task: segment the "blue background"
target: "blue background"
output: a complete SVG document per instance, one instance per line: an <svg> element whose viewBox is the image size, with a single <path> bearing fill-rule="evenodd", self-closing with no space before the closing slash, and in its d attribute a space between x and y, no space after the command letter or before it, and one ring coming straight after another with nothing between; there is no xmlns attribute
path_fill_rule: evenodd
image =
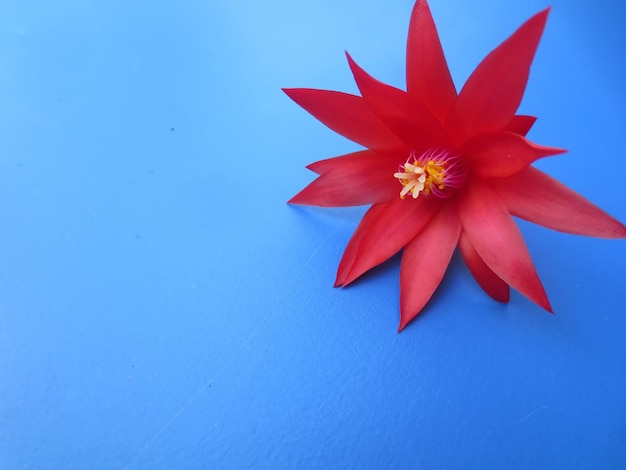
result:
<svg viewBox="0 0 626 470"><path fill-rule="evenodd" d="M356 92L343 52L346 48L373 76L403 87L405 40L412 1L179 0L173 1L3 1L0 8L0 468L417 468L624 468L626 464L626 289L626 240L599 240L561 234L524 223L520 225L556 313L545 313L515 292L507 307L492 301L480 290L456 254L440 288L422 315L398 335L398 258L394 258L350 288L332 289L337 263L365 208L333 209L290 207L284 202L313 179L305 164L358 149L354 144L327 130L282 94L279 87L314 87ZM553 9L535 61L521 111L540 118L529 137L540 143L568 148L570 152L537 165L626 222L624 137L626 100L623 2L552 0ZM546 6L545 1L431 0L431 8L458 88L480 60L526 19Z"/></svg>

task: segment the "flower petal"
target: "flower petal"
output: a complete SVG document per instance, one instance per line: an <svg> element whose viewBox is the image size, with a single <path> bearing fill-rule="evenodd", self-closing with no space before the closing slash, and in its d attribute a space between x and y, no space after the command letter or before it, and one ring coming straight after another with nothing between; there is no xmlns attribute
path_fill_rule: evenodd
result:
<svg viewBox="0 0 626 470"><path fill-rule="evenodd" d="M506 127L513 117L521 101L527 82L532 61L546 22L549 11L549 7L530 19L483 60L472 74L461 91L449 117L447 127L453 131L455 136L458 136L457 145L462 145L465 138L484 133L500 130Z"/></svg>
<svg viewBox="0 0 626 470"><path fill-rule="evenodd" d="M334 91L299 88L295 89L282 89L288 96L325 125L334 131L353 141L371 149L388 150L402 148L404 144L384 124L371 110L362 97Z"/></svg>
<svg viewBox="0 0 626 470"><path fill-rule="evenodd" d="M356 64L350 56L346 54L356 82L364 99L378 117L407 145L413 149L423 149L433 146L445 145L449 143L449 139L441 125L429 110L422 104L400 89L385 84L375 79Z"/></svg>
<svg viewBox="0 0 626 470"><path fill-rule="evenodd" d="M461 229L461 225L453 204L446 204L406 247L402 256L400 279L400 295L401 317L398 331L402 330L422 309L431 297L443 278L457 243Z"/></svg>
<svg viewBox="0 0 626 470"><path fill-rule="evenodd" d="M362 205L386 201L398 195L400 187L397 180L392 176L398 165L398 159L390 155L382 155L369 150L366 150L310 164L309 167L321 175L288 202L294 204L312 205L328 207L338 207Z"/></svg>
<svg viewBox="0 0 626 470"><path fill-rule="evenodd" d="M509 302L510 296L510 290L508 284L492 271L482 259L472 244L464 230L460 236L458 245L461 253L471 273L477 282L488 295L497 301L504 303Z"/></svg>
<svg viewBox="0 0 626 470"><path fill-rule="evenodd" d="M394 172L406 159L406 153L403 151L397 153L391 152L380 152L369 150L362 150L340 156L317 161L306 166L306 168L320 175L332 171L336 171L341 167L350 167L357 171L357 166L361 165L366 167L370 164L375 165L381 161L394 162Z"/></svg>
<svg viewBox="0 0 626 470"><path fill-rule="evenodd" d="M539 158L566 152L563 149L541 146L530 141L518 134L503 131L480 135L469 140L463 148L462 152L475 175L484 178L496 178L509 176L518 172Z"/></svg>
<svg viewBox="0 0 626 470"><path fill-rule="evenodd" d="M405 246L432 218L440 206L439 202L423 198L402 200L399 196L385 203L373 205L365 215L349 242L339 265L335 286L346 286L373 267L387 260Z"/></svg>
<svg viewBox="0 0 626 470"><path fill-rule="evenodd" d="M520 172L507 178L491 180L493 187L497 192L510 212L514 215L537 224L562 232L605 238L626 238L626 226L590 202L582 196L536 168L528 167Z"/></svg>
<svg viewBox="0 0 626 470"><path fill-rule="evenodd" d="M494 190L485 182L477 179L467 186L458 199L458 209L463 228L469 240L481 258L493 272L505 282L548 311L553 312L543 287L539 279L521 234L507 209Z"/></svg>
<svg viewBox="0 0 626 470"><path fill-rule="evenodd" d="M537 118L533 116L520 115L516 115L503 130L507 131L512 132L525 136L530 130L534 124L536 122Z"/></svg>
<svg viewBox="0 0 626 470"><path fill-rule="evenodd" d="M418 0L414 7L411 17L407 42L406 70L407 92L426 106L440 122L444 122L447 115L454 104L457 94L444 55L436 28L428 4L425 0Z"/></svg>

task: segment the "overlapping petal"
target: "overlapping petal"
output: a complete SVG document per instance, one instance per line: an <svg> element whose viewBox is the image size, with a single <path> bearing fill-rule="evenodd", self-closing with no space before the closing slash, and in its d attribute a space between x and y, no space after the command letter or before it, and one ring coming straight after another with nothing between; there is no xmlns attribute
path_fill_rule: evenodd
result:
<svg viewBox="0 0 626 470"><path fill-rule="evenodd" d="M428 5L425 0L418 0L414 7L411 17L407 42L406 67L406 77L408 93L427 107L442 124L454 104L457 94L444 55L436 28Z"/></svg>
<svg viewBox="0 0 626 470"><path fill-rule="evenodd" d="M508 284L492 271L482 259L472 244L465 232L463 230L460 236L458 245L463 258L471 273L477 282L487 294L495 300L505 303L509 302L510 296L510 290Z"/></svg>
<svg viewBox="0 0 626 470"><path fill-rule="evenodd" d="M463 228L470 242L487 266L499 277L505 282L548 311L553 312L543 287L539 279L521 234L503 202L498 198L498 193L485 182L480 180L475 180L465 187L462 197L458 197L458 209Z"/></svg>
<svg viewBox="0 0 626 470"><path fill-rule="evenodd" d="M402 256L400 276L400 298L401 318L399 328L399 332L422 310L442 280L457 243L461 229L461 224L453 204L446 204L406 247Z"/></svg>
<svg viewBox="0 0 626 470"><path fill-rule="evenodd" d="M546 22L549 8L537 14L527 21L512 35L486 57L471 75L461 91L448 119L447 127L453 131L457 145L462 145L465 139L476 135L500 130L506 127L513 117L522 99L527 82L532 61Z"/></svg>
<svg viewBox="0 0 626 470"><path fill-rule="evenodd" d="M474 175L484 178L495 178L509 176L518 172L540 158L565 152L563 149L538 145L515 133L502 131L480 135L469 140L463 148L463 153L466 157L466 161L470 166Z"/></svg>
<svg viewBox="0 0 626 470"><path fill-rule="evenodd" d="M329 207L337 207L354 206L384 202L398 195L398 182L389 176L397 170L398 160L393 155L379 154L370 150L366 150L326 160L308 166L321 175L288 202L288 203Z"/></svg>
<svg viewBox="0 0 626 470"><path fill-rule="evenodd" d="M423 198L415 200L402 200L399 196L385 203L373 205L364 216L348 244L339 266L335 286L346 286L370 269L385 261L398 252L428 224L439 208L440 204L436 201L428 201Z"/></svg>
<svg viewBox="0 0 626 470"><path fill-rule="evenodd" d="M283 90L289 97L320 121L332 130L357 143L371 149L390 150L406 147L404 143L384 125L382 121L373 113L362 97L340 92L314 89L295 88Z"/></svg>
<svg viewBox="0 0 626 470"><path fill-rule="evenodd" d="M536 168L530 167L508 178L494 179L492 185L510 212L514 215L537 224L556 230L569 233L605 238L621 238L626 237L626 226L590 202L582 196Z"/></svg>
<svg viewBox="0 0 626 470"><path fill-rule="evenodd" d="M350 56L346 54L357 85L366 102L377 116L411 149L423 149L433 146L447 145L450 140L443 128L434 116L425 106L405 92L375 79L357 65Z"/></svg>
<svg viewBox="0 0 626 470"><path fill-rule="evenodd" d="M506 131L516 133L525 136L530 130L534 124L536 122L537 118L533 116L520 115L516 115L503 130Z"/></svg>

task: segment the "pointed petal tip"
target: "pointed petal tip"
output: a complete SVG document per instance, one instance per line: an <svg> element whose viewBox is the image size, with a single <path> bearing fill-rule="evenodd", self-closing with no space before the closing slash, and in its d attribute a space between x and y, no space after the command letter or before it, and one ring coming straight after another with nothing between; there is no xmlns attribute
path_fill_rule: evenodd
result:
<svg viewBox="0 0 626 470"><path fill-rule="evenodd" d="M534 20L541 21L544 23L546 22L552 7L548 6L531 17L526 23L528 23Z"/></svg>
<svg viewBox="0 0 626 470"><path fill-rule="evenodd" d="M287 202L287 204L292 205L314 205L314 204L303 201L301 196L302 192L302 191L290 198Z"/></svg>
<svg viewBox="0 0 626 470"><path fill-rule="evenodd" d="M336 280L334 286L335 287L343 288L347 287L361 277L361 275L355 276L352 274L350 275L345 275L341 278Z"/></svg>
<svg viewBox="0 0 626 470"><path fill-rule="evenodd" d="M534 281L534 287L531 291L527 292L522 292L523 295L530 300L548 312L553 314L553 310L544 288L540 280L537 275Z"/></svg>
<svg viewBox="0 0 626 470"><path fill-rule="evenodd" d="M398 326L397 333L401 333L414 318L416 318L419 312L414 315L405 315L401 312L399 325Z"/></svg>
<svg viewBox="0 0 626 470"><path fill-rule="evenodd" d="M538 305L551 314L555 314L547 296L544 291L542 298L534 299L530 299L534 301L535 301Z"/></svg>
<svg viewBox="0 0 626 470"><path fill-rule="evenodd" d="M412 313L407 313L406 314L407 310L401 306L400 319L398 330L398 334L405 329L407 325L413 321L421 314L422 310Z"/></svg>
<svg viewBox="0 0 626 470"><path fill-rule="evenodd" d="M342 288L348 285L348 284L353 281L348 282L347 279L347 274L344 270L340 269L342 268L340 263L340 266L337 272L335 281L333 287L336 288Z"/></svg>
<svg viewBox="0 0 626 470"><path fill-rule="evenodd" d="M346 49L345 53L349 66L353 74L353 75L363 70L361 68L355 61Z"/></svg>

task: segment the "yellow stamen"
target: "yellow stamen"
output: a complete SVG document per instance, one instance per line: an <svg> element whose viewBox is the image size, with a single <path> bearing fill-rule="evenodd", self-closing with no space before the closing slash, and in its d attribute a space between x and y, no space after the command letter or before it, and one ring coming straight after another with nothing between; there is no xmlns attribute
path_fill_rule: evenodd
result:
<svg viewBox="0 0 626 470"><path fill-rule="evenodd" d="M441 190L445 189L444 179L446 175L445 167L430 159L426 164L420 165L415 159L412 163L406 162L400 169L401 171L394 173L394 177L400 181L404 188L400 191L400 196L403 200L407 194L411 193L413 198L417 199L421 193L428 195L431 193L431 187L434 185Z"/></svg>

